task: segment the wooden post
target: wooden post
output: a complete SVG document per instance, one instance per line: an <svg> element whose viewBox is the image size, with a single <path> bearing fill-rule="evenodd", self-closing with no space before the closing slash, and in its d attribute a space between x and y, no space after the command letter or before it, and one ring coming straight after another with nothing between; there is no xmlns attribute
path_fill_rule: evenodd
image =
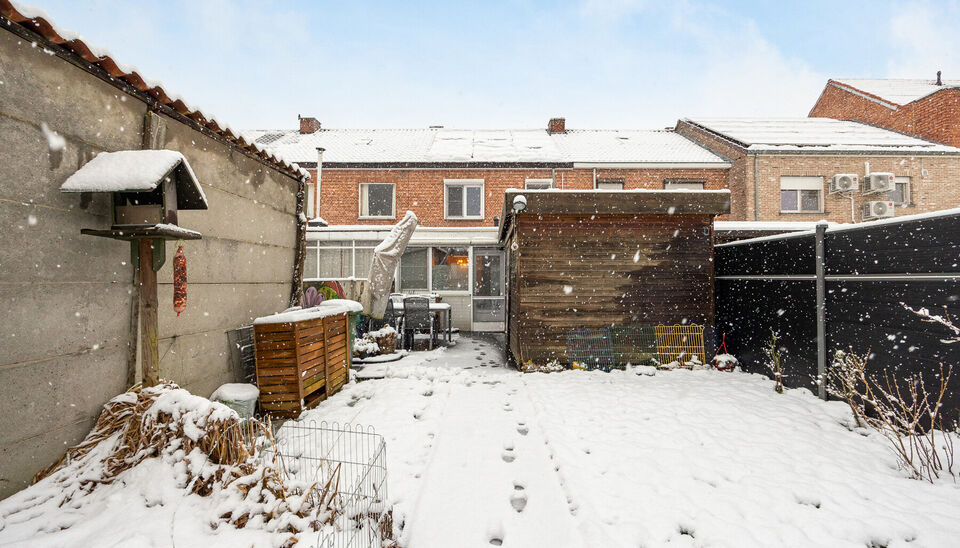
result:
<svg viewBox="0 0 960 548"><path fill-rule="evenodd" d="M138 242L139 246L140 300L140 328L142 372L142 378L144 386L155 386L158 382L158 365L159 360L158 343L158 308L157 275L154 266L154 241L160 241L147 238L141 238Z"/></svg>

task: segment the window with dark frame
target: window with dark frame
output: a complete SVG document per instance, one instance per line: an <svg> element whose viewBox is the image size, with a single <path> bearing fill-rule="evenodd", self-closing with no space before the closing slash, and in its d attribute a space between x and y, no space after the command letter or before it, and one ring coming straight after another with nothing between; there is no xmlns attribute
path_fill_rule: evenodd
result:
<svg viewBox="0 0 960 548"><path fill-rule="evenodd" d="M360 183L360 217L365 218L395 218L395 193L394 195L395 185L392 183Z"/></svg>
<svg viewBox="0 0 960 548"><path fill-rule="evenodd" d="M483 181L470 181L445 181L445 218L452 219L483 219Z"/></svg>
<svg viewBox="0 0 960 548"><path fill-rule="evenodd" d="M908 205L910 202L910 182L911 178L906 176L896 176L894 181L895 189L888 193L888 199L898 205Z"/></svg>
<svg viewBox="0 0 960 548"><path fill-rule="evenodd" d="M823 178L818 176L781 176L780 181L780 209L782 213L818 213L822 211Z"/></svg>

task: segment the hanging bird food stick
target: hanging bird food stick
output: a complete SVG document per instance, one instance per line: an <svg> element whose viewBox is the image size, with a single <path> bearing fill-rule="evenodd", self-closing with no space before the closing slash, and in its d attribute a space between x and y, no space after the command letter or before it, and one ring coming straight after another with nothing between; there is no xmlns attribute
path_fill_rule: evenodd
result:
<svg viewBox="0 0 960 548"><path fill-rule="evenodd" d="M187 293L187 287L186 260L182 249L183 245L182 241L178 241L178 247L173 260L173 307L178 316L186 309Z"/></svg>

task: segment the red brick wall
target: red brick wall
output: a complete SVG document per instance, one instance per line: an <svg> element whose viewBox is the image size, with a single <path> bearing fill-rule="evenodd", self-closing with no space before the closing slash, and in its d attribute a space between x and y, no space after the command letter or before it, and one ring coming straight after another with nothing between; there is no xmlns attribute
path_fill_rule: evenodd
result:
<svg viewBox="0 0 960 548"><path fill-rule="evenodd" d="M869 99L855 94L828 83L819 99L808 115L812 117L824 117L845 120L854 120L898 131L960 148L960 89L946 89L905 105L892 109Z"/></svg>
<svg viewBox="0 0 960 548"><path fill-rule="evenodd" d="M559 169L554 172L549 169L413 170L362 170L325 168L322 173L320 216L331 224L393 224L408 210L415 211L423 226L493 226L493 218L502 214L504 192L510 188L524 188L526 178L539 178L548 179L555 175L556 188L579 189L593 189L593 169ZM624 178L626 189L662 189L665 178L704 181L706 189L725 189L727 182L727 169L597 169L597 179ZM484 179L484 218L480 220L444 220L444 179ZM359 182L383 182L396 184L396 219L370 220L359 220ZM310 175L316 181L315 169Z"/></svg>
<svg viewBox="0 0 960 548"><path fill-rule="evenodd" d="M727 188L731 189L731 213L728 220L752 220L753 205L753 157L745 154L744 150L695 126L680 119L675 127L676 131L718 154L730 160L733 164L728 173Z"/></svg>

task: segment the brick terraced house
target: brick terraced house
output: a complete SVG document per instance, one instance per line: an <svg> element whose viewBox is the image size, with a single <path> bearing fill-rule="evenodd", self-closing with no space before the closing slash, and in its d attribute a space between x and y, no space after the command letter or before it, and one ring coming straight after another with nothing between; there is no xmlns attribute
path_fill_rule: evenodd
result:
<svg viewBox="0 0 960 548"><path fill-rule="evenodd" d="M408 209L416 213L421 222L402 260L397 277L399 292L435 292L453 305L454 327L470 331L503 330L503 262L496 231L506 189L628 190L633 189L726 189L730 161L672 130L567 130L563 118L552 119L547 128L522 130L390 129L354 130L322 129L314 118L300 118L300 130L247 132L247 137L307 169L315 178L308 197L310 217L324 219L328 227L313 226L309 231L304 280L345 282L366 277L373 248Z"/></svg>
<svg viewBox="0 0 960 548"><path fill-rule="evenodd" d="M824 117L842 120L853 120L905 133L960 148L960 80L942 80L939 71L936 79L830 79L808 116L815 117Z"/></svg>
<svg viewBox="0 0 960 548"><path fill-rule="evenodd" d="M731 220L764 221L809 221L858 222L878 217L925 212L956 207L960 201L960 149L860 123L823 118L770 118L766 119L684 119L677 122L676 131L698 142L732 161L728 182L732 195ZM835 184L843 175L858 188L851 192L836 192Z"/></svg>

